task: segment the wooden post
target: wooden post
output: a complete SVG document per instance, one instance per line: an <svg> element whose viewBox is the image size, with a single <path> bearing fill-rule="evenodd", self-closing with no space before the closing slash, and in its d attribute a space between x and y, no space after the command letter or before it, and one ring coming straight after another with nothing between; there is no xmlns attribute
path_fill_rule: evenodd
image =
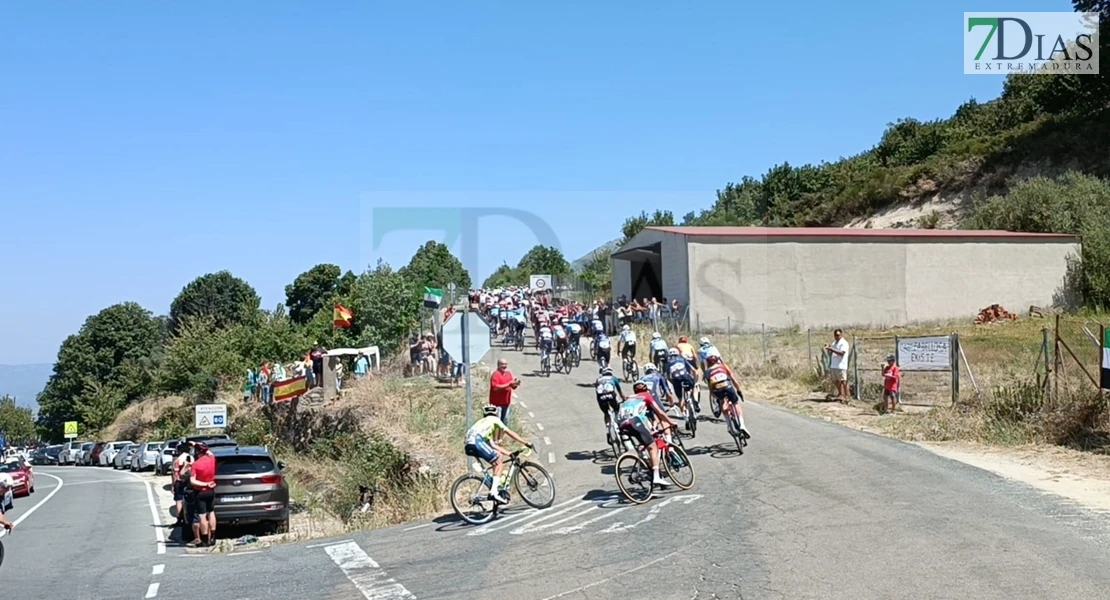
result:
<svg viewBox="0 0 1110 600"><path fill-rule="evenodd" d="M1045 378L1042 392L1045 398L1047 398L1051 391L1050 387L1051 369L1049 350L1049 335L1047 327L1042 327L1042 345L1043 365L1045 372Z"/></svg>
<svg viewBox="0 0 1110 600"><path fill-rule="evenodd" d="M953 332L950 336L950 358L952 373L952 403L953 407L958 402L959 394L959 354L960 350L958 334Z"/></svg>
<svg viewBox="0 0 1110 600"><path fill-rule="evenodd" d="M851 361L853 369L854 397L857 401L861 401L861 394L859 378L858 351L857 339L854 335L853 338L849 358Z"/></svg>

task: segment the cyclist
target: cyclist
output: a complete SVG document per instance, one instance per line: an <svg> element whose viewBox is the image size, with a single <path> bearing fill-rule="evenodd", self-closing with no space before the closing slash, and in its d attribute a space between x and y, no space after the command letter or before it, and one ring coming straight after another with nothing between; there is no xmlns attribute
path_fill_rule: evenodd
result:
<svg viewBox="0 0 1110 600"><path fill-rule="evenodd" d="M627 325L623 325L618 343L618 352L623 360L634 360L636 355L636 333Z"/></svg>
<svg viewBox="0 0 1110 600"><path fill-rule="evenodd" d="M740 404L739 387L737 380L731 371L721 360L719 356L710 355L707 359L707 369L705 375L705 380L713 396L717 401L714 407L714 414L718 416L725 413L734 404L739 421L742 435L750 439L751 435L746 428L742 411ZM716 404L720 404L719 410Z"/></svg>
<svg viewBox="0 0 1110 600"><path fill-rule="evenodd" d="M610 413L616 414L619 409L618 396L622 404L626 399L620 385L620 381L614 374L612 369L607 366L599 369L599 377L595 383L595 393L599 408L603 412L606 431L607 442L613 443L609 436L609 428L611 420Z"/></svg>
<svg viewBox="0 0 1110 600"><path fill-rule="evenodd" d="M553 345L553 334L551 329L545 319L539 327L538 337L541 354L541 363L548 357Z"/></svg>
<svg viewBox="0 0 1110 600"><path fill-rule="evenodd" d="M601 367L605 367L610 363L611 355L611 344L609 338L602 332L595 337L595 343L597 347L596 351L596 355L598 362Z"/></svg>
<svg viewBox="0 0 1110 600"><path fill-rule="evenodd" d="M513 334L523 340L524 332L527 323L523 307L514 312L513 317Z"/></svg>
<svg viewBox="0 0 1110 600"><path fill-rule="evenodd" d="M573 347L578 347L580 352L580 339L583 329L580 323L576 321L571 321L568 319L564 319L569 336L569 344Z"/></svg>
<svg viewBox="0 0 1110 600"><path fill-rule="evenodd" d="M653 332L650 344L650 349L652 361L657 368L662 368L665 361L668 348L666 341L664 340L659 332Z"/></svg>
<svg viewBox="0 0 1110 600"><path fill-rule="evenodd" d="M554 320L553 329L553 334L556 354L560 356L562 361L566 362L566 353L568 346L568 336L561 319Z"/></svg>
<svg viewBox="0 0 1110 600"><path fill-rule="evenodd" d="M601 335L604 335L605 329L604 323L595 313L595 315L591 322L592 332L595 338Z"/></svg>
<svg viewBox="0 0 1110 600"><path fill-rule="evenodd" d="M696 351L693 345L689 343L686 336L680 336L676 345L676 347L684 358L692 364L695 364L696 358Z"/></svg>
<svg viewBox="0 0 1110 600"><path fill-rule="evenodd" d="M685 392L693 390L696 382L696 370L693 364L676 347L669 350L664 372L679 400L681 412L686 415Z"/></svg>
<svg viewBox="0 0 1110 600"><path fill-rule="evenodd" d="M714 356L721 357L719 350L713 345L707 337L702 337L699 341L698 357L700 369L704 371L707 366L706 361L709 356Z"/></svg>
<svg viewBox="0 0 1110 600"><path fill-rule="evenodd" d="M652 421L668 424L673 427L674 423L662 410L654 400L648 388L648 384L641 380L634 383L633 388L633 395L625 399L620 406L617 417L620 432L636 440L648 450L651 466L653 470L653 483L658 486L669 487L671 482L661 477L659 469L659 449L654 439L654 427Z"/></svg>
<svg viewBox="0 0 1110 600"><path fill-rule="evenodd" d="M653 363L649 363L643 368L644 373L641 380L649 386L649 390L656 403L661 406L671 407L676 403L676 399L670 388L665 377L659 373Z"/></svg>
<svg viewBox="0 0 1110 600"><path fill-rule="evenodd" d="M500 410L497 406L488 405L483 410L484 417L473 424L466 434L464 452L468 456L475 457L490 463L492 467L495 484L491 485L490 499L503 504L509 501L507 489L508 482L502 480L502 474L504 469L503 458L510 453L492 440L501 432L534 451L535 446L511 430L502 422L498 416Z"/></svg>

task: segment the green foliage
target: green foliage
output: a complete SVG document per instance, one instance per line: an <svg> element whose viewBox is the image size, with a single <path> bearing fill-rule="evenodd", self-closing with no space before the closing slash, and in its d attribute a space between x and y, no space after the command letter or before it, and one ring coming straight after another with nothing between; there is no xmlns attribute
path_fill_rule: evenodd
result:
<svg viewBox="0 0 1110 600"><path fill-rule="evenodd" d="M18 406L13 396L5 395L0 398L0 433L4 431L8 444L21 444L35 441L37 437L35 425L31 409Z"/></svg>
<svg viewBox="0 0 1110 600"><path fill-rule="evenodd" d="M415 252L408 265L402 268L398 272L409 279L418 291L422 291L424 287L446 289L447 284L454 282L460 290L468 290L471 286L471 277L460 261L453 255L445 244L434 241L428 241Z"/></svg>
<svg viewBox="0 0 1110 600"><path fill-rule="evenodd" d="M211 317L215 326L221 328L253 323L257 317L260 299L255 290L243 280L236 277L226 270L198 277L184 287L177 297L172 302L169 315L172 331L177 332L186 318L193 317Z"/></svg>
<svg viewBox="0 0 1110 600"><path fill-rule="evenodd" d="M341 276L341 270L339 266L331 264L320 264L297 276L293 283L285 286L286 302L292 322L298 324L305 324L321 310L326 310L330 314L336 297L348 294L356 277L350 270Z"/></svg>
<svg viewBox="0 0 1110 600"><path fill-rule="evenodd" d="M611 260L609 254L605 252L595 251L586 260L582 268L581 277L587 285L594 296L608 298L612 296L611 266Z"/></svg>
<svg viewBox="0 0 1110 600"><path fill-rule="evenodd" d="M492 289L524 285L528 283L529 274L515 268L511 267L506 263L504 263L482 282L482 287L486 289Z"/></svg>
<svg viewBox="0 0 1110 600"><path fill-rule="evenodd" d="M163 323L136 303L125 303L111 306L88 318L77 333L68 337L61 345L51 378L38 398L39 407L38 424L42 435L51 439L60 438L64 421L79 420L87 427L93 427L89 417L101 420L101 415L115 407L121 408L150 389L161 358L161 346L164 336Z"/></svg>
<svg viewBox="0 0 1110 600"><path fill-rule="evenodd" d="M555 276L569 274L571 271L570 266L560 250L552 246L535 245L521 259L516 268L524 277L525 285L529 275L538 274Z"/></svg>
<svg viewBox="0 0 1110 600"><path fill-rule="evenodd" d="M649 215L646 211L642 211L638 216L631 217L627 219L622 226L621 230L623 237L621 244L623 244L642 231L646 226L675 226L674 215L669 211L656 210L653 214Z"/></svg>
<svg viewBox="0 0 1110 600"><path fill-rule="evenodd" d="M1007 195L990 197L979 205L965 223L965 227L973 229L1000 229L1023 232L1079 234L1083 237L1082 254L1076 268L1078 290L1088 306L1103 308L1110 307L1110 182L1084 174L1070 172L1055 179L1038 177L1019 182Z"/></svg>
<svg viewBox="0 0 1110 600"><path fill-rule="evenodd" d="M362 434L341 434L314 442L311 452L318 461L338 462L343 468L342 477L334 493L328 495L325 500L329 512L345 519L350 518L351 510L358 503L358 486L364 485L382 490L387 494L397 493L405 485L407 457L386 440Z"/></svg>
<svg viewBox="0 0 1110 600"><path fill-rule="evenodd" d="M380 259L375 268L359 276L349 297L341 299L342 303L353 311L352 326L333 335L333 339L338 338L352 345L377 345L386 350L397 350L402 342L419 322L419 311L422 304L423 288L418 288L407 278L394 270Z"/></svg>
<svg viewBox="0 0 1110 600"><path fill-rule="evenodd" d="M158 374L157 390L168 393L191 393L203 400L213 400L222 382L231 382L237 377L241 380L246 370L254 365L239 352L243 330L239 328L219 328L212 317L186 318L180 325L178 333L168 344L162 366Z"/></svg>

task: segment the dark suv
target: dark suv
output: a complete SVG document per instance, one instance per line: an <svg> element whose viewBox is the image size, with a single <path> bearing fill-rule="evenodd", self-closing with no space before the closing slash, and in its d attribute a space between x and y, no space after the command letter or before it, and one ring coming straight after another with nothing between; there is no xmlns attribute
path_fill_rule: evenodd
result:
<svg viewBox="0 0 1110 600"><path fill-rule="evenodd" d="M270 523L280 533L288 532L289 525L289 489L282 475L283 463L275 460L268 448L261 446L218 446L209 448L216 459L216 482L214 508L218 523L241 524Z"/></svg>

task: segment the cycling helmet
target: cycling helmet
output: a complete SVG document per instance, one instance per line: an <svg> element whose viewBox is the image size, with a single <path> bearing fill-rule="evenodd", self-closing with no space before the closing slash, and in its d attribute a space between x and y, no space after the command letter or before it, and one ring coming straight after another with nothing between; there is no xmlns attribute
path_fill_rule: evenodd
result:
<svg viewBox="0 0 1110 600"><path fill-rule="evenodd" d="M677 348L673 347L668 350L668 355L674 357L680 356L680 352Z"/></svg>
<svg viewBox="0 0 1110 600"><path fill-rule="evenodd" d="M712 366L718 364L721 358L715 355L711 355L706 358L707 365Z"/></svg>
<svg viewBox="0 0 1110 600"><path fill-rule="evenodd" d="M500 410L498 407L492 405L488 405L482 409L485 416L493 416L498 415Z"/></svg>
<svg viewBox="0 0 1110 600"><path fill-rule="evenodd" d="M680 336L678 340L678 343L688 343L688 340L686 336Z"/></svg>
<svg viewBox="0 0 1110 600"><path fill-rule="evenodd" d="M645 374L655 373L656 369L655 365L653 363L649 363L645 365L644 364L643 371Z"/></svg>
<svg viewBox="0 0 1110 600"><path fill-rule="evenodd" d="M633 391L638 393L647 391L648 387L647 383L641 380L637 380L633 385Z"/></svg>
<svg viewBox="0 0 1110 600"><path fill-rule="evenodd" d="M11 476L5 473L0 473L0 488L10 488L14 487L14 481Z"/></svg>
<svg viewBox="0 0 1110 600"><path fill-rule="evenodd" d="M710 345L711 345L709 338L705 337L702 337L699 341L699 345L702 347L706 347Z"/></svg>
<svg viewBox="0 0 1110 600"><path fill-rule="evenodd" d="M600 374L606 376L612 376L613 372L612 368L608 367L604 367L600 369Z"/></svg>
<svg viewBox="0 0 1110 600"><path fill-rule="evenodd" d="M658 332L653 332L652 337L653 340L660 339L661 339L661 334Z"/></svg>

